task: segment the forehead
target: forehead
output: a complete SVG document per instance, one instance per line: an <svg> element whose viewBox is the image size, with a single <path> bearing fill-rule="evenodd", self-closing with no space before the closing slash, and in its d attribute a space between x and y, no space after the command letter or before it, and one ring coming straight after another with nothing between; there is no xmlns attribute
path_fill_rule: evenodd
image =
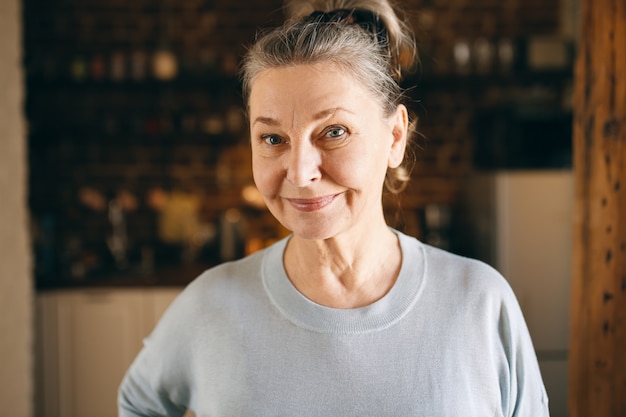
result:
<svg viewBox="0 0 626 417"><path fill-rule="evenodd" d="M335 107L352 107L356 109L367 107L378 107L373 95L360 83L345 70L340 69L330 64L319 63L310 65L300 65L268 69L260 73L251 84L249 99L249 109L252 116L267 112L276 112L282 109L294 111L318 110Z"/></svg>

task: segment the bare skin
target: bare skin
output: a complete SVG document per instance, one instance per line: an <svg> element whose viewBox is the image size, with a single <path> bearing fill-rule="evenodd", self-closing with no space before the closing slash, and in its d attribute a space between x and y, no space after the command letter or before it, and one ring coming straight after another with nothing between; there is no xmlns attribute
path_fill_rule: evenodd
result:
<svg viewBox="0 0 626 417"><path fill-rule="evenodd" d="M360 244L352 246L347 243L342 243L340 237L319 241L292 238L288 245L284 260L287 273L294 286L309 299L321 305L336 308L356 308L368 305L382 298L392 287L398 275L401 264L401 253L396 235L388 230L385 234L375 240L370 236L364 237ZM382 248L386 253L381 253Z"/></svg>

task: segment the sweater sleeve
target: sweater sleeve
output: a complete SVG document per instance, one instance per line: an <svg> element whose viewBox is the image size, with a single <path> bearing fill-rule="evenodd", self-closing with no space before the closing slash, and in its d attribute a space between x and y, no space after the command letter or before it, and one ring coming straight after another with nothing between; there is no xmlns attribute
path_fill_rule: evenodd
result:
<svg viewBox="0 0 626 417"><path fill-rule="evenodd" d="M485 263L475 260L460 257L430 248L427 252L430 273L437 278L436 285L431 286L439 293L431 299L445 300L445 309L437 313L446 318L446 311L454 311L454 305L467 309L466 319L461 321L470 332L460 330L464 338L463 343L470 343L473 354L482 362L485 369L494 366L493 373L500 392L501 415L507 417L549 417L548 399L531 337L517 298L508 282L497 270ZM481 379L475 378L471 383L478 384Z"/></svg>
<svg viewBox="0 0 626 417"><path fill-rule="evenodd" d="M119 417L125 417L148 416L152 417L163 416L171 417L182 416L185 412L190 401L190 380L191 356L189 337L189 329L194 326L193 317L193 311L189 311L190 299L194 295L186 289L166 311L151 334L144 341L144 346L128 370L122 381L118 391L118 411Z"/></svg>
<svg viewBox="0 0 626 417"><path fill-rule="evenodd" d="M507 405L508 415L512 417L549 417L548 399L532 341L520 307L512 291L508 290L505 294L501 308L499 320L499 327L500 339L503 346L508 363L508 381L501 381L501 386L509 388L503 394L503 399Z"/></svg>
<svg viewBox="0 0 626 417"><path fill-rule="evenodd" d="M118 416L121 417L171 417L181 416L186 412L186 407L176 403L167 391L167 387L162 383L160 378L151 371L152 365L143 351L137 358L127 373L120 387L118 395Z"/></svg>

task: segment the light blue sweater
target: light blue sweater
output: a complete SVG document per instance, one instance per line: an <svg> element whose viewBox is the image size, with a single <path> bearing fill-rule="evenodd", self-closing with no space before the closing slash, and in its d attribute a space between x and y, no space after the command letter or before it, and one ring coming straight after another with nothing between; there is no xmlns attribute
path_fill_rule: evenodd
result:
<svg viewBox="0 0 626 417"><path fill-rule="evenodd" d="M242 260L221 265L204 273L189 285L167 310L123 380L119 393L120 416L181 416L188 407L199 416L290 416L436 416L477 417L513 416L538 417L548 416L547 398L531 341L517 301L506 281L490 266L430 247L398 232L403 255L403 263L397 282L388 294L372 305L355 309L334 309L315 304L299 293L287 278L281 262L287 239Z"/></svg>

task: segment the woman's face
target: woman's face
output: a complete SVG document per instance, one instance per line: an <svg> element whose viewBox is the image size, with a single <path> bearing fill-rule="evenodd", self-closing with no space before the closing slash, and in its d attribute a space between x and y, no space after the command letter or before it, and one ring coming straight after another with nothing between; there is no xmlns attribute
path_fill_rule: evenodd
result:
<svg viewBox="0 0 626 417"><path fill-rule="evenodd" d="M407 115L405 107L400 105L393 115L385 117L379 104L366 89L343 72L328 64L314 64L266 70L253 82L249 98L250 122L254 180L272 214L287 228L304 239L327 239L357 228L369 228L384 221L381 199L384 180L387 168L398 166L403 159L407 128Z"/></svg>

